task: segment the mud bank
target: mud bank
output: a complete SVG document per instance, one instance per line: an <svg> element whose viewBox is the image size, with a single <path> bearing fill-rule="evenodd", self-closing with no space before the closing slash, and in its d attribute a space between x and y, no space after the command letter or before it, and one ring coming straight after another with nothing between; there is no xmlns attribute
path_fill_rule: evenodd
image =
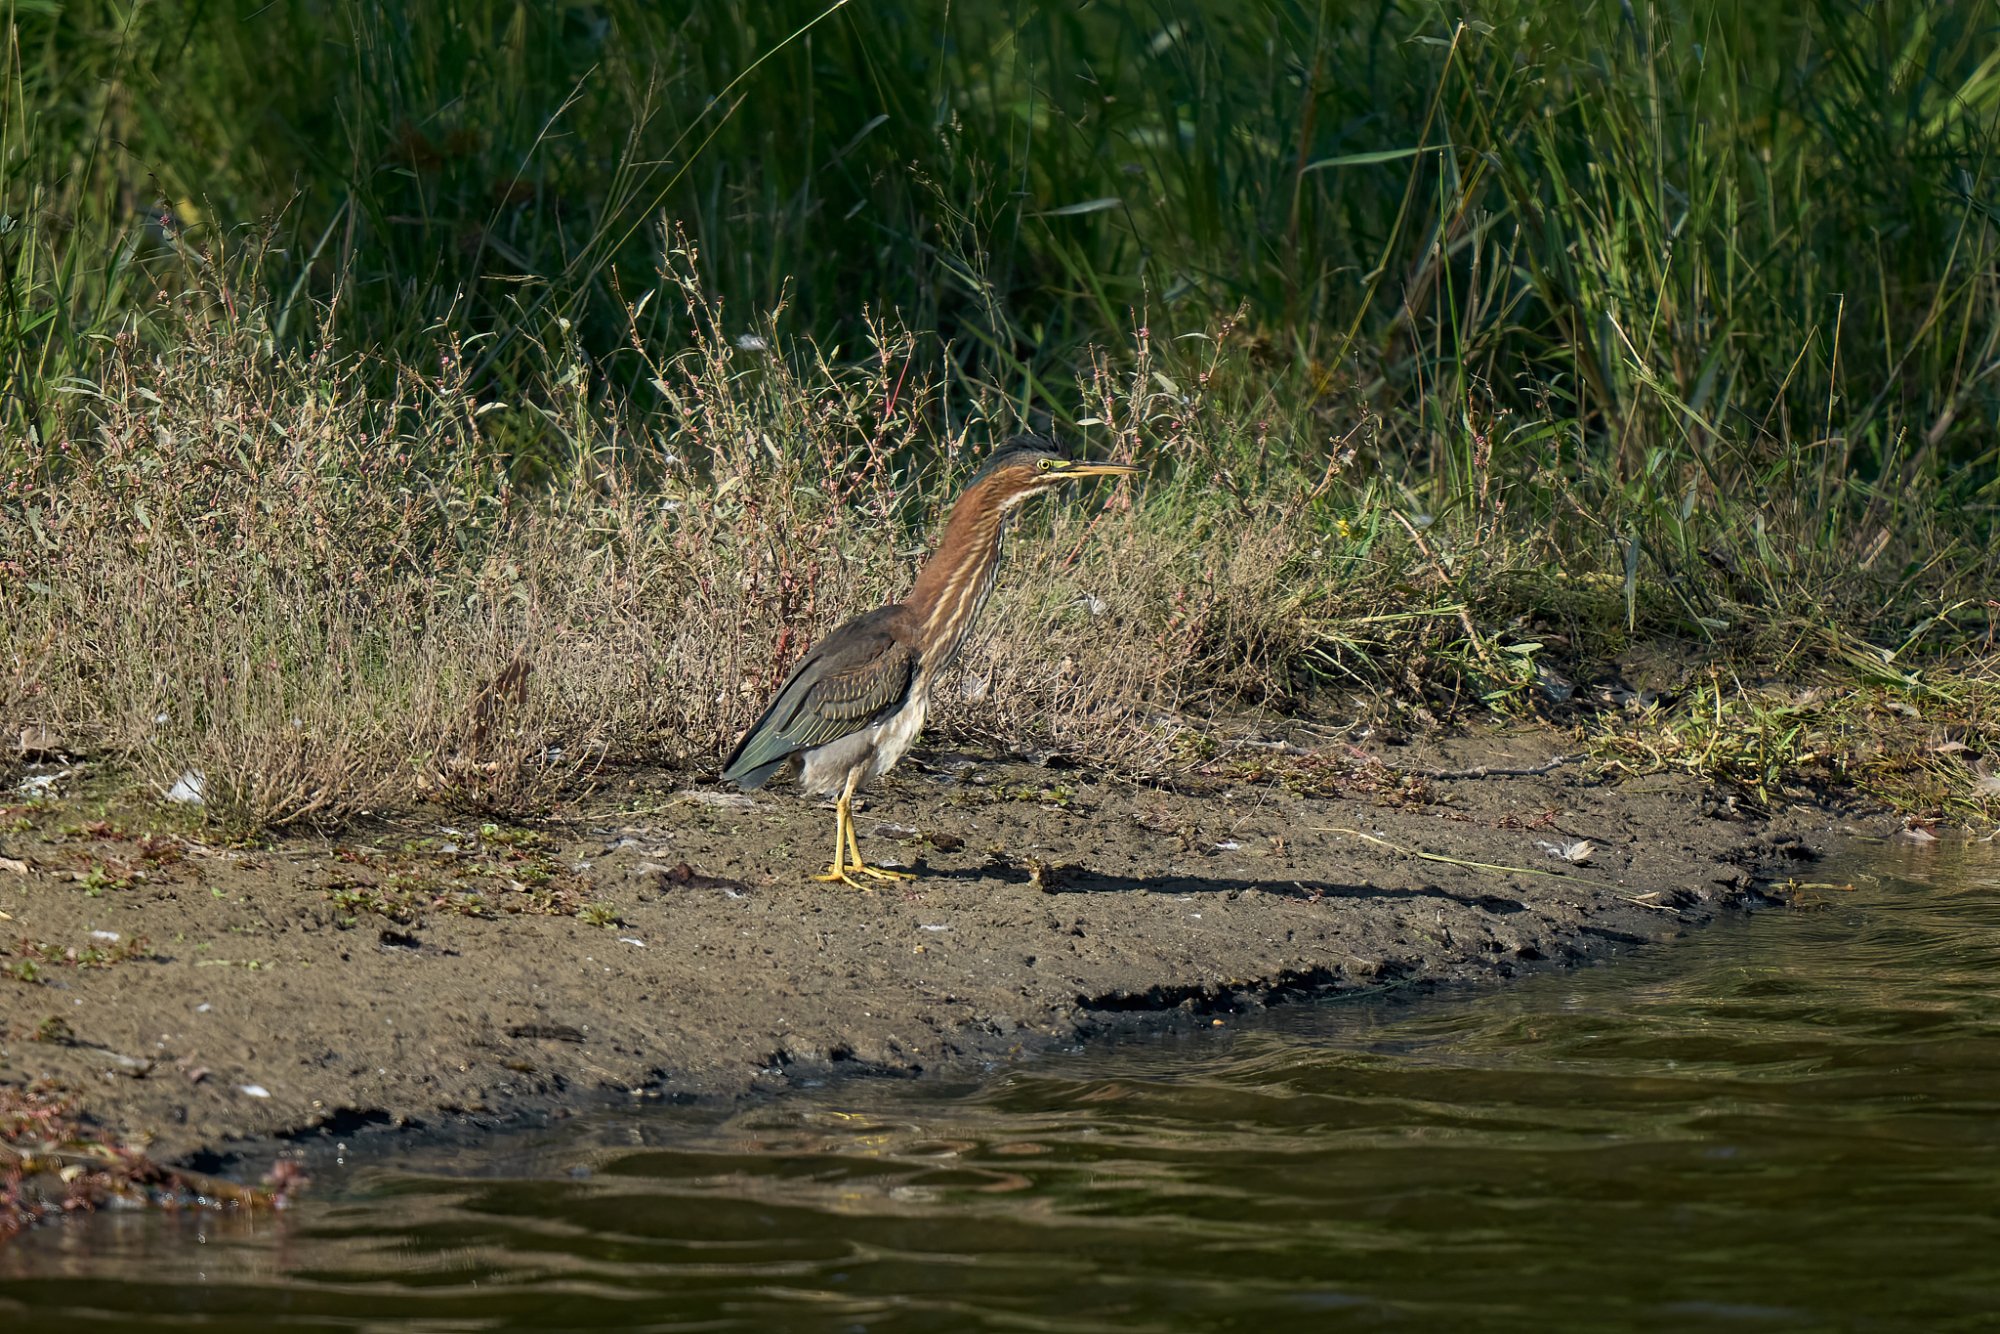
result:
<svg viewBox="0 0 2000 1334"><path fill-rule="evenodd" d="M679 791L671 778L626 777L557 820L525 828L432 817L244 848L158 831L80 798L13 810L0 832L0 1084L50 1081L73 1092L108 1138L144 1143L162 1159L217 1163L216 1150L249 1138L351 1136L370 1127L471 1125L559 1115L613 1098L729 1097L842 1071L914 1075L962 1060L1000 1058L1160 1015L1206 1024L1279 996L1501 978L1667 939L1744 904L1788 898L1821 847L1870 823L1823 810L1754 819L1687 778L1610 781L1558 753L1562 737L1533 733L1383 749L1238 751L1167 792L1080 771L930 751L872 795L857 821L869 856L920 870L921 879L868 892L814 883L832 836L831 810L790 795Z"/></svg>

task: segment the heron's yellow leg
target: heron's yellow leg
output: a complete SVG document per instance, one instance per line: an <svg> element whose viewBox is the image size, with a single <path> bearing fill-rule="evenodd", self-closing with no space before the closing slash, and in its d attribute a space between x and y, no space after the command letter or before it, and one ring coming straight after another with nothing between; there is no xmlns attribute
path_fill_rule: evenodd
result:
<svg viewBox="0 0 2000 1334"><path fill-rule="evenodd" d="M847 787L836 804L836 826L833 859L827 871L813 877L816 881L844 883L856 888L868 888L847 874L849 869L868 870L858 865L850 869L846 864L847 849L853 845L851 801L855 780L851 775Z"/></svg>
<svg viewBox="0 0 2000 1334"><path fill-rule="evenodd" d="M894 881L915 879L915 874L867 865L858 848L851 810L846 825L847 848L851 857L849 870L879 880Z"/></svg>
<svg viewBox="0 0 2000 1334"><path fill-rule="evenodd" d="M865 867L865 862L859 850L851 812L846 829L846 846L851 863L857 870Z"/></svg>

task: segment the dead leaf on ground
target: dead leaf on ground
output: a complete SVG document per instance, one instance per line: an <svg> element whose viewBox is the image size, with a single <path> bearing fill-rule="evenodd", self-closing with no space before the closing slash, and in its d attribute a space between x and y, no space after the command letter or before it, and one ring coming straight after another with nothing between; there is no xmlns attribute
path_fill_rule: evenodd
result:
<svg viewBox="0 0 2000 1334"><path fill-rule="evenodd" d="M30 724L20 729L17 740L17 749L20 756L31 761L50 760L66 758L72 753L71 747L51 729L39 724Z"/></svg>
<svg viewBox="0 0 2000 1334"><path fill-rule="evenodd" d="M670 799L676 802L726 810L751 810L762 804L755 798L741 792L713 791L686 789L674 793Z"/></svg>

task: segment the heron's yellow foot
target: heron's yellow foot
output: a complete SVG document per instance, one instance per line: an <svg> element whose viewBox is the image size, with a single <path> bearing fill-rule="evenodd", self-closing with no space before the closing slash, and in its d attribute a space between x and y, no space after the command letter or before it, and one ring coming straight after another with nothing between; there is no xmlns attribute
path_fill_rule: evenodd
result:
<svg viewBox="0 0 2000 1334"><path fill-rule="evenodd" d="M917 877L913 873L868 866L861 855L855 836L851 814L845 823L846 853L849 859L848 869L875 879L889 881L912 880Z"/></svg>
<svg viewBox="0 0 2000 1334"><path fill-rule="evenodd" d="M815 881L825 883L843 883L851 887L865 890L870 888L848 875L849 869L867 869L859 866L860 859L857 852L853 858L855 865L851 868L848 861L849 850L854 847L850 813L847 795L836 806L836 824L834 854L826 871L812 877Z"/></svg>

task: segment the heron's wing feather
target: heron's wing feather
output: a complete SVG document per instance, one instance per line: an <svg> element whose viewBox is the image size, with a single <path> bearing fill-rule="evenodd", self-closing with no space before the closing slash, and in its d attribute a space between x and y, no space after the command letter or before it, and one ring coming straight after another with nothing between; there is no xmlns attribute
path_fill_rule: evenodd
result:
<svg viewBox="0 0 2000 1334"><path fill-rule="evenodd" d="M882 635L880 644L868 646L875 651L821 658L822 672L810 686L786 731L798 749L820 746L871 724L880 713L905 699L913 672L915 653Z"/></svg>
<svg viewBox="0 0 2000 1334"><path fill-rule="evenodd" d="M758 786L786 759L866 728L905 699L916 675L917 653L890 633L880 611L847 624L831 634L800 663L759 721L745 734L722 774L723 780Z"/></svg>

